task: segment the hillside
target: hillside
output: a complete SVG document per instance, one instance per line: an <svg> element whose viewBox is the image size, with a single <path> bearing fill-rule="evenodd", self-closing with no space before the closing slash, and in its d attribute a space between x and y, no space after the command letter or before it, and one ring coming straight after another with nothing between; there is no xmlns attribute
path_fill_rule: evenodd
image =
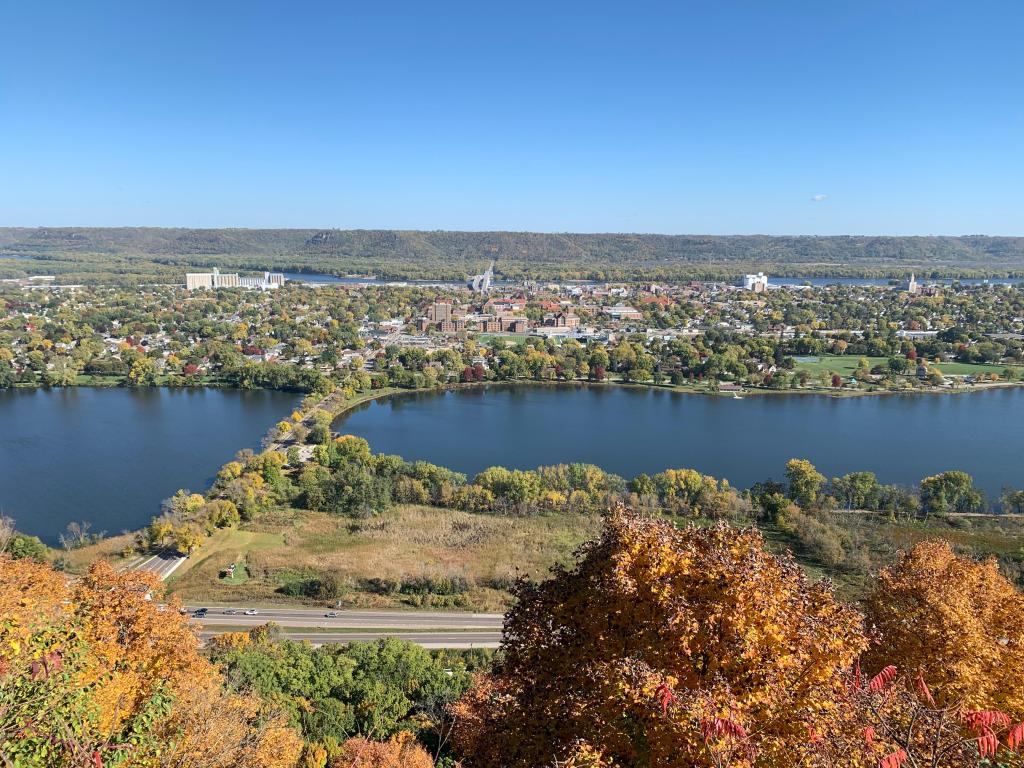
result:
<svg viewBox="0 0 1024 768"><path fill-rule="evenodd" d="M143 276L162 281L179 278L183 266L215 266L245 270L273 269L348 274L371 273L394 278L457 278L476 272L494 258L500 275L513 278L672 279L730 277L754 269L808 276L894 276L913 270L929 276L1024 275L1024 238L975 236L956 237L788 236L730 236L358 230L125 228L0 228L0 254L18 259L0 257L0 276L19 276L32 272L31 261L45 260L47 271L68 279Z"/></svg>

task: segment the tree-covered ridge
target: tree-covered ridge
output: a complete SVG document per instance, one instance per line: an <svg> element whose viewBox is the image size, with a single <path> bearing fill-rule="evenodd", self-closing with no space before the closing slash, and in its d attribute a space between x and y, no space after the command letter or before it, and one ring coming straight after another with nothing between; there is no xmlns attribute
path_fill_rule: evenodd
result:
<svg viewBox="0 0 1024 768"><path fill-rule="evenodd" d="M244 269L280 268L341 274L370 272L390 277L460 278L478 271L489 259L497 259L499 272L506 277L540 277L618 279L662 279L733 275L752 269L793 270L809 275L886 274L913 270L948 274L1024 272L1024 238L976 236L950 237L816 236L733 236L602 233L459 232L444 231L372 230L93 228L0 228L0 251L46 259L53 271L80 275L105 272L147 274L168 278L182 266L199 265Z"/></svg>

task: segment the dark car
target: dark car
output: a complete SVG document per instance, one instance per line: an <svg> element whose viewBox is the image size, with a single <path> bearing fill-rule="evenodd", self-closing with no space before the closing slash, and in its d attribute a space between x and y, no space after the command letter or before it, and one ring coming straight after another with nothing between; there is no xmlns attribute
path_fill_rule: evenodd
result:
<svg viewBox="0 0 1024 768"><path fill-rule="evenodd" d="M196 618L203 618L207 616L208 610L207 608L200 608L195 611L193 615Z"/></svg>

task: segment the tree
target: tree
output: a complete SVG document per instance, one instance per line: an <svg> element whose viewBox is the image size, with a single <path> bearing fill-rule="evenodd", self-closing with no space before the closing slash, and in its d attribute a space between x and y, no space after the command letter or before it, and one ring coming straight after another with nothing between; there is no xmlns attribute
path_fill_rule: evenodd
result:
<svg viewBox="0 0 1024 768"><path fill-rule="evenodd" d="M819 493L825 481L825 477L817 471L813 464L806 460L800 459L791 459L786 466L786 475L789 491L789 496L800 506L806 509L813 507L817 502Z"/></svg>
<svg viewBox="0 0 1024 768"><path fill-rule="evenodd" d="M838 501L847 509L877 509L881 487L876 475L872 472L854 472L832 480L832 492Z"/></svg>
<svg viewBox="0 0 1024 768"><path fill-rule="evenodd" d="M165 611L158 606L159 586L154 576L137 572L118 573L105 564L95 565L73 585L45 564L0 557L0 702L0 744L5 762L21 766L121 766L125 768L288 768L296 763L302 743L278 712L255 698L226 692L216 669L200 654L196 635L174 599Z"/></svg>
<svg viewBox="0 0 1024 768"><path fill-rule="evenodd" d="M156 383L156 368L153 360L142 355L132 363L127 376L127 382L133 386L150 386Z"/></svg>
<svg viewBox="0 0 1024 768"><path fill-rule="evenodd" d="M187 523L174 529L172 535L174 544L178 551L189 555L202 544L205 539L203 532L198 526L192 523Z"/></svg>
<svg viewBox="0 0 1024 768"><path fill-rule="evenodd" d="M1000 572L994 559L978 562L956 556L947 542L925 542L902 554L895 564L881 571L864 604L868 621L876 630L876 640L864 659L866 671L875 672L892 663L913 675L922 674L941 705L963 705L975 709L1001 709L1019 719L1024 716L1024 692L1020 671L1024 666L1024 597Z"/></svg>
<svg viewBox="0 0 1024 768"><path fill-rule="evenodd" d="M948 471L923 479L920 484L920 494L921 506L925 515L970 512L979 508L982 503L982 494L973 487L973 479L968 473L961 471Z"/></svg>
<svg viewBox="0 0 1024 768"><path fill-rule="evenodd" d="M15 560L26 558L41 562L46 561L50 549L36 536L31 536L15 531L6 546L6 552Z"/></svg>
<svg viewBox="0 0 1024 768"><path fill-rule="evenodd" d="M673 765L702 767L712 765L692 719L727 711L752 734L766 765L793 765L817 712L827 708L841 686L840 674L865 646L858 613L838 603L826 585L811 585L794 561L768 554L757 531L688 526L681 529L619 509L610 516L599 539L583 547L574 569L555 569L551 579L539 584L520 582L515 589L516 602L506 618L502 665L459 702L456 738L468 767L527 768L570 758L583 745L602 755L610 766ZM671 699L679 716L662 717Z"/></svg>
<svg viewBox="0 0 1024 768"><path fill-rule="evenodd" d="M433 768L434 761L422 746L417 743L413 734L403 730L386 742L376 742L360 737L349 739L342 744L338 756L331 761L330 768Z"/></svg>

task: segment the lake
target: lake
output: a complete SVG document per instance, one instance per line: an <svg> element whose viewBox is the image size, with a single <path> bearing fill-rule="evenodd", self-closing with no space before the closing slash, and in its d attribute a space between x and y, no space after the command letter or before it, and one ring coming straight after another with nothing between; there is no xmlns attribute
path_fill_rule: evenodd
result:
<svg viewBox="0 0 1024 768"><path fill-rule="evenodd" d="M19 529L54 545L70 521L90 521L93 532L106 531L111 534L144 526L159 510L160 502L181 487L201 492L209 486L220 467L244 447L256 448L272 424L289 414L300 398L292 393L206 389L113 389L80 387L64 389L0 390L0 514L14 518Z"/></svg>
<svg viewBox="0 0 1024 768"><path fill-rule="evenodd" d="M870 396L841 398L813 395L763 395L738 399L675 393L663 390L601 386L502 386L399 396L369 403L339 418L334 429L366 438L374 451L401 455L407 459L422 459L472 475L493 464L522 469L565 462L589 462L626 477L689 466L743 488L767 478L782 479L787 459L808 458L828 477L858 470L873 470L883 482L916 485L921 478L948 469L965 469L993 499L1004 485L1024 486L1024 428L1024 388L1000 389L968 394Z"/></svg>

